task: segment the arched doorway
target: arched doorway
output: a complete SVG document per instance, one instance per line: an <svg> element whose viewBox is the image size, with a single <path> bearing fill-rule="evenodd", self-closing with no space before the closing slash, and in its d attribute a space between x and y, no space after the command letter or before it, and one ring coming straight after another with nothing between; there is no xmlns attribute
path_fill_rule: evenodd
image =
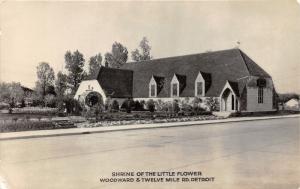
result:
<svg viewBox="0 0 300 189"><path fill-rule="evenodd" d="M232 91L228 88L226 88L223 92L221 96L221 111L235 111L236 109L236 97Z"/></svg>
<svg viewBox="0 0 300 189"><path fill-rule="evenodd" d="M93 91L91 92L89 92L85 98L85 104L90 107L91 107L97 104L103 104L103 99L101 94L97 92Z"/></svg>

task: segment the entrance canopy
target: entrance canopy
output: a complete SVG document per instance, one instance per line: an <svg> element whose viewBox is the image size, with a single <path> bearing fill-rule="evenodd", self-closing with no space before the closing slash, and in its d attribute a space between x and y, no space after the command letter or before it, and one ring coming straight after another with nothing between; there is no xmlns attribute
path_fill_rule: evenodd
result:
<svg viewBox="0 0 300 189"><path fill-rule="evenodd" d="M234 84L236 82L231 82L227 81L221 93L220 97L221 101L220 106L221 104L220 111L226 111L233 112L238 111L238 91L236 91Z"/></svg>

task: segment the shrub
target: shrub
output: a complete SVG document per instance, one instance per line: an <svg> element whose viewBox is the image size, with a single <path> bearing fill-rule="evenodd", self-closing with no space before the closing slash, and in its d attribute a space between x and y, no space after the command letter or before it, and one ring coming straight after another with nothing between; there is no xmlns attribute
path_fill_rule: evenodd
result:
<svg viewBox="0 0 300 189"><path fill-rule="evenodd" d="M193 106L189 104L182 104L182 105L181 109L184 114L186 115L190 115L194 114L193 110Z"/></svg>
<svg viewBox="0 0 300 189"><path fill-rule="evenodd" d="M172 102L166 101L168 102L164 102L160 100L154 102L155 104L156 110L161 112L165 112L166 114L168 113L172 113L173 111L173 107Z"/></svg>
<svg viewBox="0 0 300 189"><path fill-rule="evenodd" d="M202 106L201 108L201 105L203 101L201 98L195 97L193 101L192 102L192 107L193 111L192 109L193 114L199 115L200 114L201 114L206 111Z"/></svg>
<svg viewBox="0 0 300 189"><path fill-rule="evenodd" d="M201 98L197 97L195 97L192 102L194 108L194 106L201 106L199 105L203 102Z"/></svg>
<svg viewBox="0 0 300 189"><path fill-rule="evenodd" d="M52 108L56 107L57 103L57 100L55 96L50 94L49 94L45 96L44 103L46 107L52 107Z"/></svg>
<svg viewBox="0 0 300 189"><path fill-rule="evenodd" d="M80 115L81 111L83 110L83 106L81 105L79 101L76 100L71 97L66 97L64 100L65 105L66 109L66 112L70 114Z"/></svg>
<svg viewBox="0 0 300 189"><path fill-rule="evenodd" d="M15 106L15 101L13 100L12 99L9 103L10 108L14 108Z"/></svg>
<svg viewBox="0 0 300 189"><path fill-rule="evenodd" d="M178 100L174 100L172 106L172 111L177 114L180 110L180 109L179 105Z"/></svg>
<svg viewBox="0 0 300 189"><path fill-rule="evenodd" d="M105 109L105 106L103 104L99 103L98 103L94 105L93 106L88 108L83 111L83 116L87 118L87 119L92 118L96 118L97 121L99 116Z"/></svg>
<svg viewBox="0 0 300 189"><path fill-rule="evenodd" d="M103 112L105 108L104 106L99 103L97 103L97 104L90 108L90 109L93 113L95 115L96 119L100 116L98 115Z"/></svg>
<svg viewBox="0 0 300 189"><path fill-rule="evenodd" d="M2 102L0 102L0 110L7 109L9 108L9 104Z"/></svg>
<svg viewBox="0 0 300 189"><path fill-rule="evenodd" d="M161 100L160 99L154 102L155 106L158 111L164 111L165 105L165 103Z"/></svg>
<svg viewBox="0 0 300 189"><path fill-rule="evenodd" d="M109 97L108 97L105 102L105 105L104 106L106 111L111 112L112 108L111 98Z"/></svg>
<svg viewBox="0 0 300 189"><path fill-rule="evenodd" d="M29 97L32 101L32 106L36 107L37 106L43 106L44 104L42 97L34 92L34 93L29 96Z"/></svg>
<svg viewBox="0 0 300 189"><path fill-rule="evenodd" d="M135 102L134 100L134 105L133 110L136 111L144 111L144 104L143 104L137 100Z"/></svg>
<svg viewBox="0 0 300 189"><path fill-rule="evenodd" d="M132 110L134 105L134 101L132 99L128 99L124 101L121 106L121 109L125 109L127 113L131 113L131 109Z"/></svg>
<svg viewBox="0 0 300 189"><path fill-rule="evenodd" d="M181 109L181 111L183 111L185 113L189 114L191 111L192 113L193 107L189 101L189 99L187 96L184 100L180 101L179 102L180 105L179 105Z"/></svg>
<svg viewBox="0 0 300 189"><path fill-rule="evenodd" d="M146 106L146 104L144 100L141 100L140 103L140 105L143 111L145 110Z"/></svg>
<svg viewBox="0 0 300 189"><path fill-rule="evenodd" d="M204 109L204 108L200 106L196 106L194 107L193 108L193 114L199 115L204 113L205 111L206 113L206 109Z"/></svg>
<svg viewBox="0 0 300 189"><path fill-rule="evenodd" d="M150 112L154 112L155 110L155 104L153 100L151 99L147 101L147 108Z"/></svg>
<svg viewBox="0 0 300 189"><path fill-rule="evenodd" d="M172 113L173 111L173 103L171 102L167 102L165 103L163 108L165 112Z"/></svg>
<svg viewBox="0 0 300 189"><path fill-rule="evenodd" d="M21 108L24 108L25 106L25 100L23 98L21 101Z"/></svg>
<svg viewBox="0 0 300 189"><path fill-rule="evenodd" d="M64 100L62 99L57 99L57 107L58 111L64 112L65 108L66 108L65 105Z"/></svg>
<svg viewBox="0 0 300 189"><path fill-rule="evenodd" d="M112 107L111 108L112 110L117 112L118 110L119 112L119 104L117 100L114 100L112 103Z"/></svg>
<svg viewBox="0 0 300 189"><path fill-rule="evenodd" d="M219 111L220 106L219 102L217 98L216 98L211 97L207 98L205 102L206 106L208 106L210 111Z"/></svg>

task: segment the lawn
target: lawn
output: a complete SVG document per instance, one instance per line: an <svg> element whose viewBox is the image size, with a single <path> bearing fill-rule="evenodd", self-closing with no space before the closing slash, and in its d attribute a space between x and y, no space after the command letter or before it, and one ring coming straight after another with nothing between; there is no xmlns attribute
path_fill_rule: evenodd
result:
<svg viewBox="0 0 300 189"><path fill-rule="evenodd" d="M219 117L217 117L211 114L211 112L201 112L196 115L182 114L178 114L162 112L136 111L132 111L131 113L121 112L106 112L100 113L96 115L84 117L80 116L71 116L61 119L56 116L55 110L51 109L31 109L20 109L11 114L5 113L0 113L0 132L15 132L19 131L40 130L59 129L63 128L90 127L117 126L121 125L140 124L162 123L173 122L198 121L203 120L209 120L222 119ZM287 115L295 112L280 111L276 112L269 112L250 114L233 114L232 117L249 116Z"/></svg>
<svg viewBox="0 0 300 189"><path fill-rule="evenodd" d="M1 122L0 125L0 131L1 133L6 132L16 132L20 131L39 130L44 130L55 129L55 125L52 122L48 121L8 121L4 122Z"/></svg>
<svg viewBox="0 0 300 189"><path fill-rule="evenodd" d="M40 130L45 130L62 128L66 128L67 127L62 127L52 120L53 117L56 117L56 114L55 114L57 110L53 108L49 108L29 107L27 108L17 108L13 109L13 113L9 114L7 110L2 110L0 113L0 132L15 132L19 131ZM74 124L73 127L74 129Z"/></svg>
<svg viewBox="0 0 300 189"><path fill-rule="evenodd" d="M48 114L49 115L45 114L40 114L24 113L14 113L10 114L6 113L0 113L0 120L13 120L17 118L18 119L37 119L41 118L41 119L45 118L49 118L54 117L54 115Z"/></svg>

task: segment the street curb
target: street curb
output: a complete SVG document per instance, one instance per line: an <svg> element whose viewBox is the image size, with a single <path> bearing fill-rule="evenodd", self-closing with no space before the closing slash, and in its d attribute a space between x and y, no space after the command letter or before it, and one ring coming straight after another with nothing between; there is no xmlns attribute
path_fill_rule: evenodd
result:
<svg viewBox="0 0 300 189"><path fill-rule="evenodd" d="M139 126L135 125L110 126L110 128L106 127L88 128L75 128L79 131L72 132L58 133L54 133L56 131L62 131L61 129L55 130L45 130L45 132L49 131L53 131L53 133L40 134L41 130L37 131L29 131L30 132L34 132L30 135L26 135L28 131L22 132L8 133L4 133L0 134L0 141L10 140L23 139L35 138L52 137L63 136L78 135L98 133L115 132L124 131L128 131L146 129L158 129L174 127L180 127L195 126L215 124L229 123L236 122L253 121L262 120L279 119L296 118L300 117L298 113L297 115L278 116L266 117L262 117L232 118L216 120L204 120L200 121L180 122L159 123L149 124L140 124ZM15 135L20 133L25 134L25 135L15 136L10 136L4 137L1 135ZM69 129L63 129L66 130L72 131Z"/></svg>

